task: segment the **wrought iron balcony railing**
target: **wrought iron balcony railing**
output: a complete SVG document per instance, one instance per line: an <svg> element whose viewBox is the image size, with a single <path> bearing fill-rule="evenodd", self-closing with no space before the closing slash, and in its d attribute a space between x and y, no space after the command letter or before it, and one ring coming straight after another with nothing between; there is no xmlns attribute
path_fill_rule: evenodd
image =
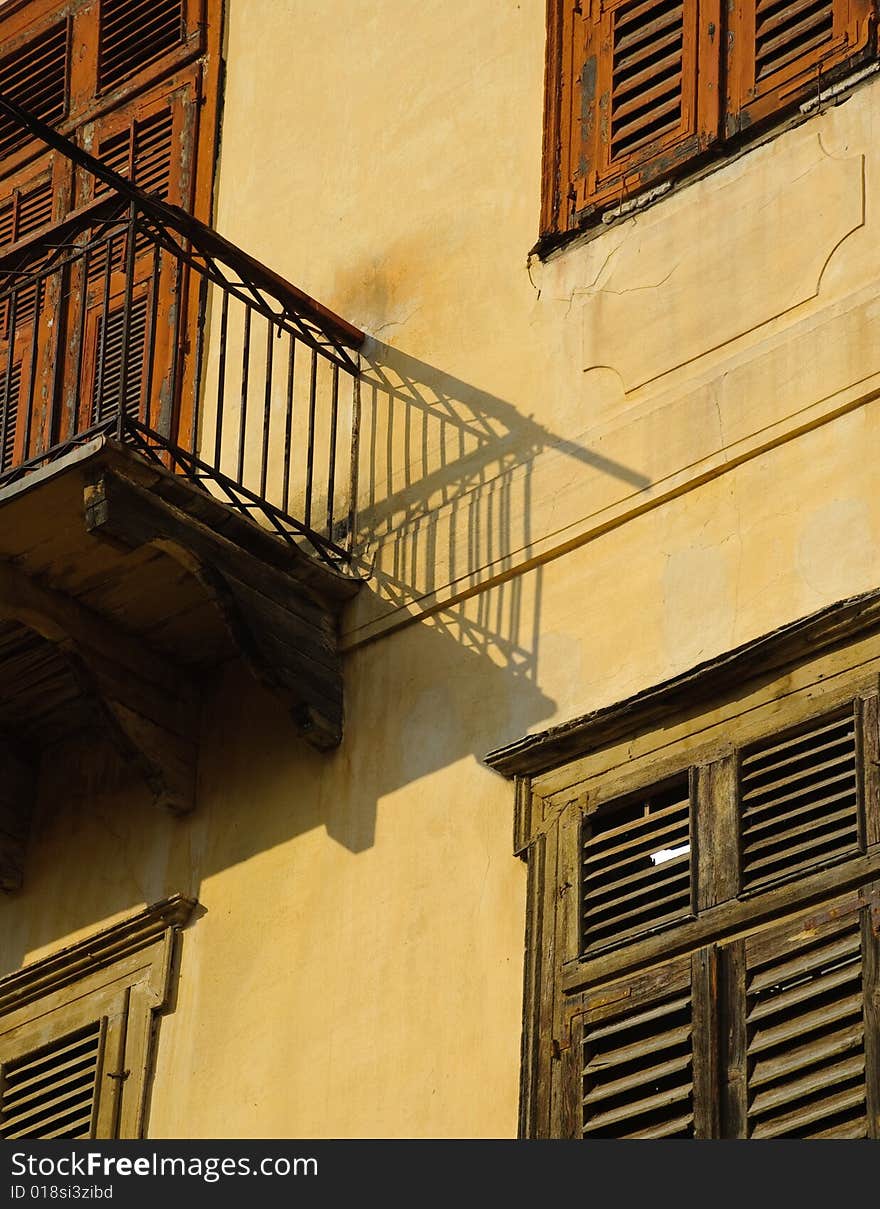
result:
<svg viewBox="0 0 880 1209"><path fill-rule="evenodd" d="M0 95L0 110L75 163L80 178L92 177L91 200L59 222L0 250L0 489L76 447L101 437L119 442L195 482L290 541L310 546L326 562L341 563L350 557L357 467L359 349L363 334L182 210L145 193Z"/></svg>

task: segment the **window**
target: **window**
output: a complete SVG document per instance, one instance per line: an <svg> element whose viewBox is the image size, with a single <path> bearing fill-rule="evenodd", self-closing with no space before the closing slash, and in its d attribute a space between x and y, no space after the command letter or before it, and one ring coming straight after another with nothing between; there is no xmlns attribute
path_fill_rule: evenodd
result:
<svg viewBox="0 0 880 1209"><path fill-rule="evenodd" d="M156 904L128 920L0 980L0 1139L42 1139L135 1138L143 1136L157 1017L168 1006L179 931L189 920L195 904L180 896Z"/></svg>
<svg viewBox="0 0 880 1209"><path fill-rule="evenodd" d="M546 236L578 229L607 209L651 186L682 174L708 155L729 150L862 65L874 52L873 0L749 0L730 6L715 0L548 0L548 29L542 233Z"/></svg>
<svg viewBox="0 0 880 1209"><path fill-rule="evenodd" d="M521 1127L524 1135L594 1138L880 1138L880 631L872 610L880 608L880 592L854 603L842 604L632 699L490 754L487 763L517 780L516 849L529 864Z"/></svg>

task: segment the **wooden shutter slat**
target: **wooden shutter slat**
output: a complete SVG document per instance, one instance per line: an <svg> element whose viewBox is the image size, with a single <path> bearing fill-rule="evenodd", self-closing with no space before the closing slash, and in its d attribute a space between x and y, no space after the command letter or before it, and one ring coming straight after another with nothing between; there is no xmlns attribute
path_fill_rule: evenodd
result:
<svg viewBox="0 0 880 1209"><path fill-rule="evenodd" d="M634 71L632 64L626 73L621 72L614 80L615 90L623 105L623 101L632 91L640 91L650 80L671 70L678 71L680 64L680 52L674 48L672 52L659 59L653 57L649 65Z"/></svg>
<svg viewBox="0 0 880 1209"><path fill-rule="evenodd" d="M683 12L682 0L660 0L660 2L641 5L634 9L622 8L615 21L615 33L614 46L618 56L622 59L633 46L654 45L659 34L674 24L680 33ZM651 12L655 15L646 23L643 18Z"/></svg>
<svg viewBox="0 0 880 1209"><path fill-rule="evenodd" d="M750 1083L753 1088L758 1088L767 1083L774 1081L783 1075L790 1075L806 1067L814 1065L816 1061L845 1053L861 1043L864 1036L864 1028L860 1020L859 1023L824 1036L821 1041L812 1045L807 1045L787 1051L784 1059L765 1063L756 1062L750 1076ZM861 1058L862 1066L865 1058Z"/></svg>
<svg viewBox="0 0 880 1209"><path fill-rule="evenodd" d="M851 705L831 717L817 719L785 737L766 740L751 746L741 754L739 780L741 873L743 889L755 889L772 881L803 875L808 870L860 851L862 813L859 765L859 735L855 707Z"/></svg>
<svg viewBox="0 0 880 1209"><path fill-rule="evenodd" d="M771 757L784 752L789 752L803 740L803 734L799 733L778 741L771 740L761 744L760 750L751 754L747 752L741 756L741 765L743 769L747 769L756 764L762 764ZM851 717L847 714L842 717L836 716L830 721L822 720L810 726L808 731L809 735L814 742L819 739L822 743L827 735L849 725Z"/></svg>
<svg viewBox="0 0 880 1209"><path fill-rule="evenodd" d="M61 1037L36 1051L4 1064L0 1084L0 1137L7 1139L67 1137L77 1135L93 1117L97 1093L97 1081L107 1020L102 1019Z"/></svg>
<svg viewBox="0 0 880 1209"><path fill-rule="evenodd" d="M606 899L597 904L594 900L585 912L585 919L588 923L590 932L600 926L597 922L607 920L618 925L624 925L626 920L634 916L639 916L656 909L670 902L681 900L682 890L687 897L690 884L690 870L687 868L673 877L658 877L656 882L644 886L637 892L625 891L612 899ZM640 904L627 911L620 914L620 906L625 903ZM623 881L620 885L625 887L627 883Z"/></svg>
<svg viewBox="0 0 880 1209"><path fill-rule="evenodd" d="M592 1104L625 1091L631 1090L643 1083L689 1068L691 1060L689 1055L681 1055L655 1066L645 1068L637 1073L628 1075L604 1084L600 1088L584 1097L584 1104Z"/></svg>
<svg viewBox="0 0 880 1209"><path fill-rule="evenodd" d="M820 1009L797 1017L791 1021L772 1027L760 1030L759 1038L750 1047L750 1055L764 1052L825 1024L833 1024L840 1020L861 1012L861 995L860 990L852 994L835 1000L832 1007Z"/></svg>
<svg viewBox="0 0 880 1209"><path fill-rule="evenodd" d="M795 856L798 852L810 850L818 842L826 842L844 835L857 837L857 826L849 806L839 811L821 815L795 827L787 826L783 839L773 836L749 842L745 847L752 872L759 868ZM800 837L813 837L803 839L801 843L793 843Z"/></svg>
<svg viewBox="0 0 880 1209"><path fill-rule="evenodd" d="M780 1137L784 1135L800 1137L812 1136L802 1132L805 1127L827 1119L828 1117L853 1108L860 1108L864 1102L864 1089L858 1087L845 1090L829 1098L825 1098L810 1108L797 1110L768 1122L756 1123L749 1135L756 1140ZM852 1132L853 1127L851 1122L846 1122L847 1133L840 1133L838 1127L832 1127L825 1131L825 1137L864 1137L864 1114L860 1113L857 1118L860 1128L858 1132Z"/></svg>
<svg viewBox="0 0 880 1209"><path fill-rule="evenodd" d="M831 991L842 984L852 980L853 974L851 970L844 966L781 994L769 1004L764 1005L758 1004L747 1016L748 1023L756 1023L768 1015L773 1014L784 1008L794 1007L808 998Z"/></svg>
<svg viewBox="0 0 880 1209"><path fill-rule="evenodd" d="M79 1045L71 1048L76 1050L75 1056L66 1060L54 1061L55 1055L53 1051L51 1062L40 1064L33 1068L39 1072L23 1080L16 1078L14 1089L16 1103L22 1103L38 1097L43 1094L43 1086L48 1079L57 1086L80 1077L83 1068L93 1061L93 1054L89 1048ZM47 657L51 664L51 654ZM59 1054L59 1058L63 1058L63 1054Z"/></svg>
<svg viewBox="0 0 880 1209"><path fill-rule="evenodd" d="M817 1131L832 1137L866 1136L868 1098L864 977L864 900L840 900L818 915L798 917L745 940L743 998L740 1028L744 1034L745 1127L748 1137L804 1137Z"/></svg>
<svg viewBox="0 0 880 1209"><path fill-rule="evenodd" d="M650 791L636 799L607 805L584 820L580 894L584 951L595 951L598 947L621 943L639 933L656 929L688 914L692 909L691 794L689 778L685 777ZM651 859L663 850L685 849L678 857L658 862Z"/></svg>
<svg viewBox="0 0 880 1209"><path fill-rule="evenodd" d="M647 880L656 877L657 870L652 867L636 873L626 873L609 881L606 870L599 870L588 875L585 879L585 884L589 889L592 902L598 902L623 882L629 887L634 887ZM685 853L679 856L671 858L663 863L662 870L667 873L671 870L677 870L682 864L686 866L689 860L689 853ZM618 867L627 865L631 862L619 862Z"/></svg>
<svg viewBox="0 0 880 1209"><path fill-rule="evenodd" d="M748 803L747 810L754 811L760 809L765 799L769 797L777 801L775 790L784 790L794 785L796 791L802 781L825 777L829 773L828 781L819 780L819 784L826 784L838 779L854 767L855 761L854 744L851 737L851 750L833 759L818 763L800 771L754 788L744 790L741 795L743 802ZM786 795L791 798L793 790Z"/></svg>
<svg viewBox="0 0 880 1209"><path fill-rule="evenodd" d="M632 829L635 834L627 841L608 848L604 847L605 833L593 836L587 841L589 854L585 858L585 864L594 865L605 862L608 857L628 853L625 858L603 867L609 868L618 867L628 862L634 854L645 852L655 847L659 842L680 833L682 826L682 815L686 815L688 803L676 804L674 819L666 825L648 830L641 823L633 824ZM661 816L650 816L650 822ZM620 832L626 829L615 829Z"/></svg>
<svg viewBox="0 0 880 1209"><path fill-rule="evenodd" d="M14 362L8 385L8 398L7 394L7 372L5 368L0 367L0 472L7 470L13 465L15 452L16 432L20 409L22 366L20 361Z"/></svg>
<svg viewBox="0 0 880 1209"><path fill-rule="evenodd" d="M602 1051L601 1058L586 1063L584 1067L584 1075L611 1071L615 1067L629 1063L638 1058L649 1058L653 1053L678 1045L687 1040L691 1033L691 1025L689 1023L680 1027L652 1034L648 1039L615 1049ZM641 1016L637 1022L629 1021L633 1026L647 1022L649 1016ZM669 1013L665 1010L657 1013L655 1017L661 1019ZM592 1036L594 1042L601 1035L593 1031ZM689 1002L685 1001L682 1006L689 1008Z"/></svg>
<svg viewBox="0 0 880 1209"><path fill-rule="evenodd" d="M727 66L726 131L732 135L762 120L775 117L792 108L802 98L815 93L817 79L830 80L831 73L842 74L857 67L873 49L873 6L871 0L787 0L782 5L750 2L737 5L732 12Z"/></svg>
<svg viewBox="0 0 880 1209"><path fill-rule="evenodd" d="M829 935L824 927L821 933L822 939L808 948L802 946L797 954L788 961L781 961L776 953L758 963L753 961L750 965L752 976L750 982L751 991L757 993L799 974L811 973L857 952L859 945L858 939L848 930L849 920L843 919L844 930L842 935Z"/></svg>
<svg viewBox="0 0 880 1209"><path fill-rule="evenodd" d="M786 1083L784 1087L754 1096L750 1110L752 1117L760 1117L818 1091L827 1091L843 1083L849 1083L858 1078L864 1084L865 1055L861 1053L824 1066L820 1070ZM848 1047L861 1046L863 1034L859 1033L852 1038ZM829 1052L824 1046L817 1047L815 1056L818 1061ZM778 1069L776 1076L789 1073L789 1067ZM832 1056L837 1052L831 1049Z"/></svg>
<svg viewBox="0 0 880 1209"><path fill-rule="evenodd" d="M101 0L98 53L98 82L100 90L106 91L164 57L182 43L185 30L182 0Z"/></svg>
<svg viewBox="0 0 880 1209"><path fill-rule="evenodd" d="M597 1113L591 1117L590 1124L585 1127L585 1133L597 1132L619 1122L679 1103L683 1100L690 1100L692 1093L692 1086L690 1080L663 1092L639 1099L630 1100L626 1105L616 1109Z"/></svg>
<svg viewBox="0 0 880 1209"><path fill-rule="evenodd" d="M798 55L807 53L820 44L830 41L833 37L833 17L832 4L825 0L819 0L798 20L800 6L790 5L785 13L780 15L776 23L777 33L759 26L756 32L756 57L759 77L774 70Z"/></svg>
<svg viewBox="0 0 880 1209"><path fill-rule="evenodd" d="M789 823L814 811L826 809L842 802L849 803L852 791L849 786L837 792L820 798L796 805L789 810L778 813L773 813L755 823L750 823L749 831L750 835L760 837L765 831L776 831L781 823Z"/></svg>
<svg viewBox="0 0 880 1209"><path fill-rule="evenodd" d="M693 1064L693 1011L690 958L669 961L664 967L616 984L589 998L582 1023L583 1060L580 1067L582 1136L641 1137L693 1136L694 1105Z"/></svg>
<svg viewBox="0 0 880 1209"><path fill-rule="evenodd" d="M67 82L69 74L69 34L67 21L62 21L0 60L0 78L3 82L3 89L14 101L50 125L57 125L67 113ZM30 136L5 116L0 116L0 159L20 149L30 141Z"/></svg>

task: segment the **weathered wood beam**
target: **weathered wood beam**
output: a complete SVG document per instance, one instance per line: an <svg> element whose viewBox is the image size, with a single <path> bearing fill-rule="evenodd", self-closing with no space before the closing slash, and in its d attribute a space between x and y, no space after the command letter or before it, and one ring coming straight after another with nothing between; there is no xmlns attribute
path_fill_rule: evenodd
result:
<svg viewBox="0 0 880 1209"><path fill-rule="evenodd" d="M42 586L8 563L0 563L0 619L19 622L55 645L70 665L82 694L92 703L111 740L129 764L135 767L149 787L156 804L179 814L194 809L200 713L200 693L187 675L156 652L64 594Z"/></svg>
<svg viewBox="0 0 880 1209"><path fill-rule="evenodd" d="M151 544L169 554L200 580L254 676L286 704L300 733L318 750L333 749L341 741L343 716L341 659L337 639L339 601L328 602L292 557L288 568L261 559L188 513L122 475L106 470L85 492L86 529L132 549Z"/></svg>
<svg viewBox="0 0 880 1209"><path fill-rule="evenodd" d="M20 888L23 880L24 862L34 804L36 779L34 768L23 757L17 746L4 738L0 738L0 890L10 892Z"/></svg>

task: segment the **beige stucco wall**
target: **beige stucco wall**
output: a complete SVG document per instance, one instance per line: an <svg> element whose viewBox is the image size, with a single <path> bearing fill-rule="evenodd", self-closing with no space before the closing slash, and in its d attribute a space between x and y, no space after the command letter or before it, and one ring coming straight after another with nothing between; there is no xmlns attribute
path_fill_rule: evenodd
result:
<svg viewBox="0 0 880 1209"><path fill-rule="evenodd" d="M525 869L511 856L512 790L479 762L491 747L614 700L830 602L880 583L880 513L870 452L879 436L877 314L880 81L867 81L847 100L543 264L528 255L538 233L544 0L351 1L344 10L323 0L229 0L228 75L217 199L217 226L231 238L372 334L365 361L360 564L372 577L345 619L347 738L338 754L322 758L298 744L279 707L231 667L206 719L198 812L183 823L157 817L104 750L59 755L47 770L24 891L4 904L7 969L169 892L196 893L206 912L186 933L176 1009L162 1024L150 1127L153 1136L506 1136L516 1130Z"/></svg>

